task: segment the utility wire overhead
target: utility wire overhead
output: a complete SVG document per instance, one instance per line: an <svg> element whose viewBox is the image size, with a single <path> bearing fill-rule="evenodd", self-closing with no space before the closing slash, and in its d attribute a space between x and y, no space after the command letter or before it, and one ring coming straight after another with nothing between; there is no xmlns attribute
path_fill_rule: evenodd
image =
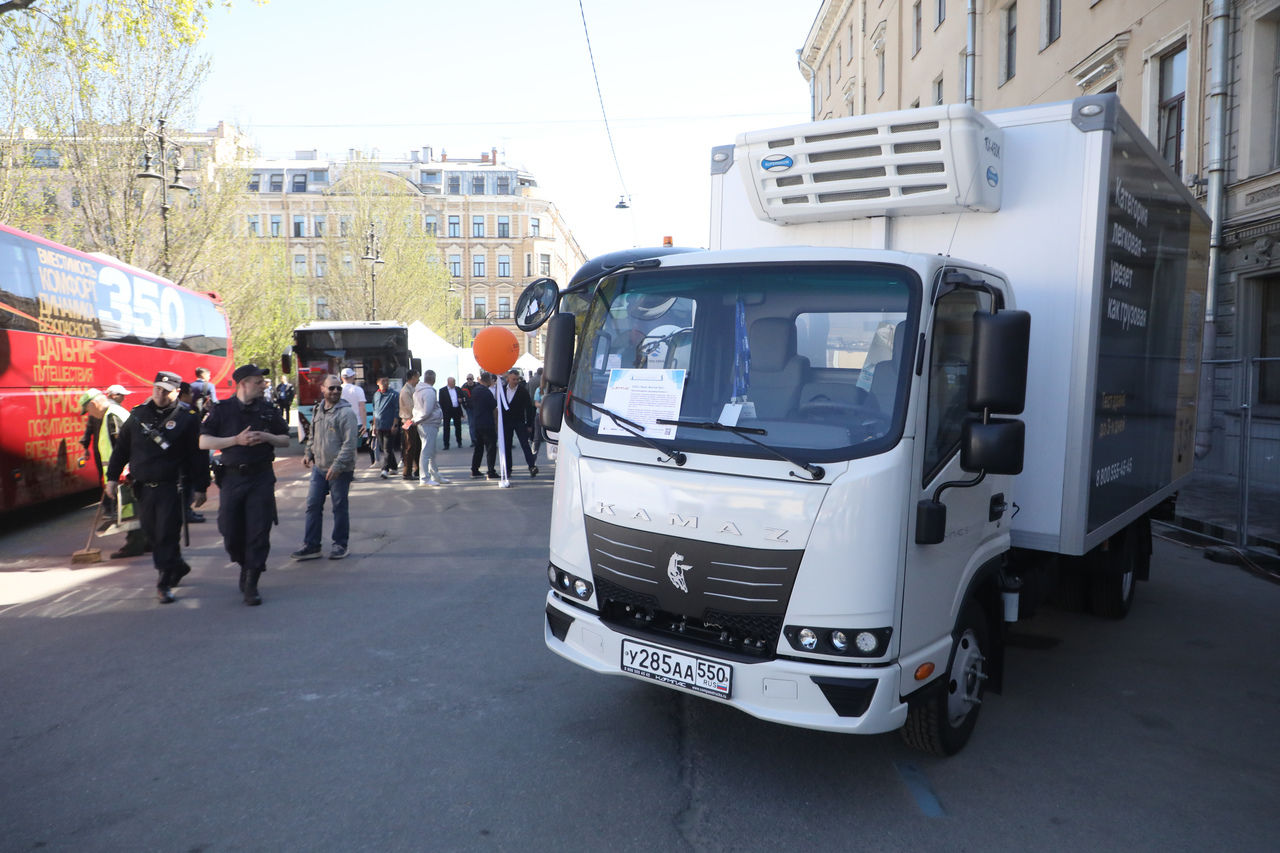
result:
<svg viewBox="0 0 1280 853"><path fill-rule="evenodd" d="M629 197L616 151L609 124L597 72L584 9L582 0L579 0L579 5L594 79L600 104L602 116L611 151L622 189L622 193L624 200Z"/></svg>

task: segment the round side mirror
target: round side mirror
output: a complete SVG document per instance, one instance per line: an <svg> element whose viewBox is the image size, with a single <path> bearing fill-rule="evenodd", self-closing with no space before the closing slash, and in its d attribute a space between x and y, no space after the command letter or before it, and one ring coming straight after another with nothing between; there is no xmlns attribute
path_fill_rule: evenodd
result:
<svg viewBox="0 0 1280 853"><path fill-rule="evenodd" d="M517 300L515 315L515 325L524 332L534 331L543 325L556 309L560 292L555 281L549 278L539 278L530 283Z"/></svg>

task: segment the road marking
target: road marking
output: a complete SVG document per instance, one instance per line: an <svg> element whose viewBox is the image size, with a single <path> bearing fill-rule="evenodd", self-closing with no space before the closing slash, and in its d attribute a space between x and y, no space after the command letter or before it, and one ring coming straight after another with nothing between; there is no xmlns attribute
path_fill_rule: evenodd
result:
<svg viewBox="0 0 1280 853"><path fill-rule="evenodd" d="M903 781L915 799L920 810L927 817L936 818L945 817L945 812L926 775L911 763L895 762L895 767Z"/></svg>

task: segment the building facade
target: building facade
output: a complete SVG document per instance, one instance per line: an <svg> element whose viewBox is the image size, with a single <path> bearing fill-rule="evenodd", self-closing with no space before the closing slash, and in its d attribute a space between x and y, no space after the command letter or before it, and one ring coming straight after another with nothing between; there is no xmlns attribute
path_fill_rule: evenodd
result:
<svg viewBox="0 0 1280 853"><path fill-rule="evenodd" d="M1188 187L1198 196L1215 223L1210 265L1211 289L1201 401L1210 403L1212 417L1202 417L1197 445L1197 472L1237 479L1238 506L1247 506L1249 489L1280 488L1280 233L1280 0L823 0L799 56L800 73L810 83L812 117L822 119L948 103L970 103L981 111L1064 100L1087 94L1114 93Z"/></svg>
<svg viewBox="0 0 1280 853"><path fill-rule="evenodd" d="M444 151L438 159L428 146L403 157L364 156L352 149L345 158L321 157L318 151L297 151L292 158L255 160L250 166L243 218L246 237L287 239L296 279L324 279L334 264L362 264L366 241L363 234L350 233L350 205L339 187L355 166L375 170L411 197L415 229L434 244L451 280L451 298L456 298L465 332L463 339L450 342L465 346L485 325L498 324L513 329L524 351L542 358L542 336L520 332L514 325L514 303L529 281L546 276L566 283L586 259L565 220L553 202L536 196L537 182L530 173L498 161L496 148L473 159L449 158ZM304 288L316 318L332 316L318 287ZM339 257L331 257L334 235L348 240Z"/></svg>

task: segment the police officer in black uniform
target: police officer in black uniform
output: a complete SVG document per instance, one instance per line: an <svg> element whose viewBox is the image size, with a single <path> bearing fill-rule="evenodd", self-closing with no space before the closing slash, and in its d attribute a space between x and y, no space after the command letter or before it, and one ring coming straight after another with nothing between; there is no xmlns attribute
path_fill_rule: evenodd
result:
<svg viewBox="0 0 1280 853"><path fill-rule="evenodd" d="M237 388L233 397L215 404L202 424L199 445L202 449L222 451L219 479L220 501L218 523L225 547L232 560L240 565L240 587L246 605L258 605L262 601L257 587L260 574L265 571L270 544L270 529L276 518L273 465L275 448L286 448L289 443L288 426L277 409L263 398L267 385L265 371L253 364L245 364L232 373Z"/></svg>
<svg viewBox="0 0 1280 853"><path fill-rule="evenodd" d="M152 542L154 565L158 572L157 595L160 603L170 603L175 600L171 590L191 570L181 557L180 535L185 503L181 498L180 481L191 483L196 506L203 504L210 477L207 456L199 450L200 421L196 415L177 402L181 378L173 372L161 371L155 375L151 400L134 408L123 424L110 458L106 488L108 495L114 499L120 476L128 463L137 506L137 513L142 529Z"/></svg>

